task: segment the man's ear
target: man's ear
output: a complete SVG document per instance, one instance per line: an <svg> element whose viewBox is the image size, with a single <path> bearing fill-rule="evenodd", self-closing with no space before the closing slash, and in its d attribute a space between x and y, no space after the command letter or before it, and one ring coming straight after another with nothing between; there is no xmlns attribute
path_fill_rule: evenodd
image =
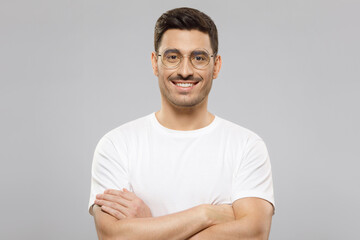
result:
<svg viewBox="0 0 360 240"><path fill-rule="evenodd" d="M157 54L154 52L152 52L151 57L152 66L154 75L157 76L158 76L158 68L157 59L158 61L157 57Z"/></svg>
<svg viewBox="0 0 360 240"><path fill-rule="evenodd" d="M219 55L217 55L215 60L213 74L213 79L216 79L217 78L221 68L222 62L221 56Z"/></svg>

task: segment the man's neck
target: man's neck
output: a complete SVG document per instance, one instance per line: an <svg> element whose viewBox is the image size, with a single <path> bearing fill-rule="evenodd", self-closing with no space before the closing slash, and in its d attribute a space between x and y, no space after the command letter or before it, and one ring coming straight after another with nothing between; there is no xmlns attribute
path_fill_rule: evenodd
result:
<svg viewBox="0 0 360 240"><path fill-rule="evenodd" d="M162 108L157 112L156 111L155 115L160 124L167 128L175 130L186 131L199 129L208 126L214 120L215 116L207 111L207 107L205 106L190 108L176 108L162 104Z"/></svg>

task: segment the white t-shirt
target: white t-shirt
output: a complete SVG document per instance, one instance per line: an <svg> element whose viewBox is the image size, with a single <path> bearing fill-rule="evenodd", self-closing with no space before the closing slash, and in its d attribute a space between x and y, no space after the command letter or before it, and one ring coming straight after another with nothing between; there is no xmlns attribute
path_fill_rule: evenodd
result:
<svg viewBox="0 0 360 240"><path fill-rule="evenodd" d="M132 191L148 205L154 217L181 211L202 204L230 204L238 199L246 197L258 197L268 201L274 205L274 199L271 166L266 146L261 138L249 130L215 115L214 120L207 126L198 130L183 131L168 129L159 123L154 113L124 124L107 133L99 142L96 148L93 159L90 198L88 208L92 206L97 194L103 193L105 189L127 189Z"/></svg>

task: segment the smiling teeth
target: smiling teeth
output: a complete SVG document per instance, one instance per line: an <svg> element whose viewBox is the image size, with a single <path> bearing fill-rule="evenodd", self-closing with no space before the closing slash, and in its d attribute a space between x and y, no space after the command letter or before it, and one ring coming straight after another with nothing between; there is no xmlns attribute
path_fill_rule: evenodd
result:
<svg viewBox="0 0 360 240"><path fill-rule="evenodd" d="M178 83L175 85L182 87L190 87L194 85L190 83L189 83Z"/></svg>

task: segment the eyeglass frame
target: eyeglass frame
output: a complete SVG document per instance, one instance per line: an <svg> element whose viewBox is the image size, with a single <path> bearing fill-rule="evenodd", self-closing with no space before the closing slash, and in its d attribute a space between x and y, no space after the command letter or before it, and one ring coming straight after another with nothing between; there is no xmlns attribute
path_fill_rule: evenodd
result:
<svg viewBox="0 0 360 240"><path fill-rule="evenodd" d="M167 68L171 69L175 69L179 67L184 57L190 57L193 52L197 50L203 50L208 54L210 59L207 64L200 68L196 67L191 60L190 58L190 61L191 65L195 68L201 70L201 69L205 69L209 64L211 60L211 58L216 56L217 54L218 53L213 53L211 56L210 53L204 48L197 48L192 51L188 56L181 54L181 53L178 49L174 48L166 48L160 55L157 51L156 53L157 55L155 56L159 56L161 57L161 61L163 65ZM161 56L168 50L176 50L180 53L181 57L179 62L176 66L172 67L167 66L163 61L163 58Z"/></svg>

